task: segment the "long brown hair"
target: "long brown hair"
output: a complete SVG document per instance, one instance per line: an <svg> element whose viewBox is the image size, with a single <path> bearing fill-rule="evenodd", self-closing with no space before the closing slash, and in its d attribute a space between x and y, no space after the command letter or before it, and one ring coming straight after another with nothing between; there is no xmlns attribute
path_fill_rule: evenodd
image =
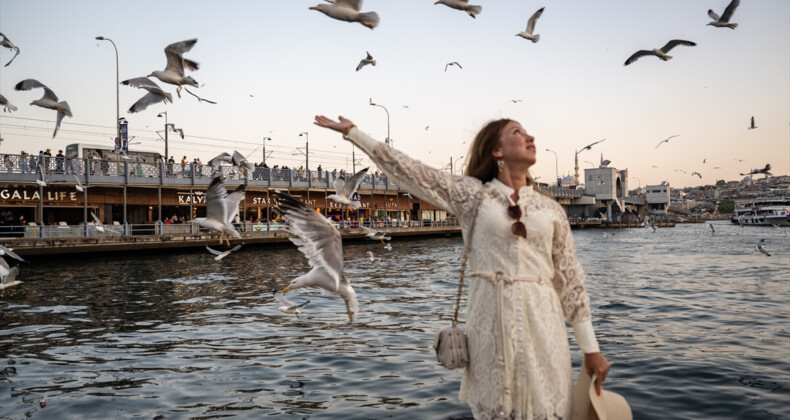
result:
<svg viewBox="0 0 790 420"><path fill-rule="evenodd" d="M465 175L474 177L479 179L484 183L488 182L497 177L499 171L497 163L492 154L493 150L497 147L503 131L508 123L515 121L513 120L505 118L489 122L478 132L468 152L470 158L467 162L467 166L465 171ZM526 182L527 185L535 185L534 180L528 172ZM545 194L540 188L535 190Z"/></svg>

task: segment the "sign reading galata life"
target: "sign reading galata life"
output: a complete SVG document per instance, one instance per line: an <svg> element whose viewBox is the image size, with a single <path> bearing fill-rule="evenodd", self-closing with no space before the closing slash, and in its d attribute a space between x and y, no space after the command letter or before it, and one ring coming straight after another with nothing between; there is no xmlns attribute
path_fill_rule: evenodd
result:
<svg viewBox="0 0 790 420"><path fill-rule="evenodd" d="M38 191L30 191L23 189L22 190L16 189L0 189L0 199L5 200L39 201L41 198ZM77 201L77 191L46 191L44 195L44 201Z"/></svg>

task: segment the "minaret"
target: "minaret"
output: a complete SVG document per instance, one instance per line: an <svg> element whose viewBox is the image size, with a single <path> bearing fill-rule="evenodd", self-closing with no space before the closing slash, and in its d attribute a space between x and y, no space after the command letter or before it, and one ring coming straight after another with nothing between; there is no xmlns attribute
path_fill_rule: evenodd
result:
<svg viewBox="0 0 790 420"><path fill-rule="evenodd" d="M574 166L575 172L575 180L577 188L580 185L579 180L579 172L578 155L578 151L575 151L575 168Z"/></svg>

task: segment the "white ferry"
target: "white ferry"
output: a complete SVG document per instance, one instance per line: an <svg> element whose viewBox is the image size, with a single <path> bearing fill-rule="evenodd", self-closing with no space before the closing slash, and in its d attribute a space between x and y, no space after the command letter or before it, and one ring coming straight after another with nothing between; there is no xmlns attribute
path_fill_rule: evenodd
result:
<svg viewBox="0 0 790 420"><path fill-rule="evenodd" d="M762 199L735 209L735 214L731 219L732 223L742 225L755 225L770 226L774 225L783 226L790 226L790 199L784 199L779 198L775 199Z"/></svg>

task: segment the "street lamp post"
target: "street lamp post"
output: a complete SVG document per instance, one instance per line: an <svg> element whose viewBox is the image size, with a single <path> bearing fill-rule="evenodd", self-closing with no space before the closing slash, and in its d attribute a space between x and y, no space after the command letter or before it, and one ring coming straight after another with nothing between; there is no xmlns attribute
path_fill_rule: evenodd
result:
<svg viewBox="0 0 790 420"><path fill-rule="evenodd" d="M392 141L390 138L390 116L388 110L383 105L377 104L372 101L372 98L370 98L369 103L372 106L376 106L380 107L385 110L387 117L387 138L385 139L385 143L391 147L392 147Z"/></svg>
<svg viewBox="0 0 790 420"><path fill-rule="evenodd" d="M269 141L273 140L269 137L263 137L262 141L263 143L263 165L267 164L266 163L266 152L265 143L267 140Z"/></svg>
<svg viewBox="0 0 790 420"><path fill-rule="evenodd" d="M305 169L306 173L309 173L309 136L307 131L300 133L299 136L303 136L304 135L306 139L305 142L305 153L306 160Z"/></svg>
<svg viewBox="0 0 790 420"><path fill-rule="evenodd" d="M456 158L454 162L455 162L454 165L455 166L457 167L457 162L463 158L464 158L464 156L460 156L462 157ZM452 174L453 174L452 170L451 173Z"/></svg>
<svg viewBox="0 0 790 420"><path fill-rule="evenodd" d="M555 156L555 182L557 182L557 186L559 187L558 167L558 157L556 152L547 148L546 151L552 152Z"/></svg>
<svg viewBox="0 0 790 420"><path fill-rule="evenodd" d="M116 133L116 137L120 143L121 140L120 133L120 126L119 103L119 69L118 50L116 44L110 39L102 36L98 36L94 39L109 41L113 46L115 51L116 65L116 126L117 130Z"/></svg>
<svg viewBox="0 0 790 420"><path fill-rule="evenodd" d="M594 163L593 163L589 161L585 161L585 163L587 163L591 165L591 168L594 168Z"/></svg>
<svg viewBox="0 0 790 420"><path fill-rule="evenodd" d="M162 117L164 114L165 122L164 128L165 134L164 140L165 142L165 161L167 162L169 158L168 139L168 124L167 120L168 116L167 111L163 111L158 114L157 117Z"/></svg>

